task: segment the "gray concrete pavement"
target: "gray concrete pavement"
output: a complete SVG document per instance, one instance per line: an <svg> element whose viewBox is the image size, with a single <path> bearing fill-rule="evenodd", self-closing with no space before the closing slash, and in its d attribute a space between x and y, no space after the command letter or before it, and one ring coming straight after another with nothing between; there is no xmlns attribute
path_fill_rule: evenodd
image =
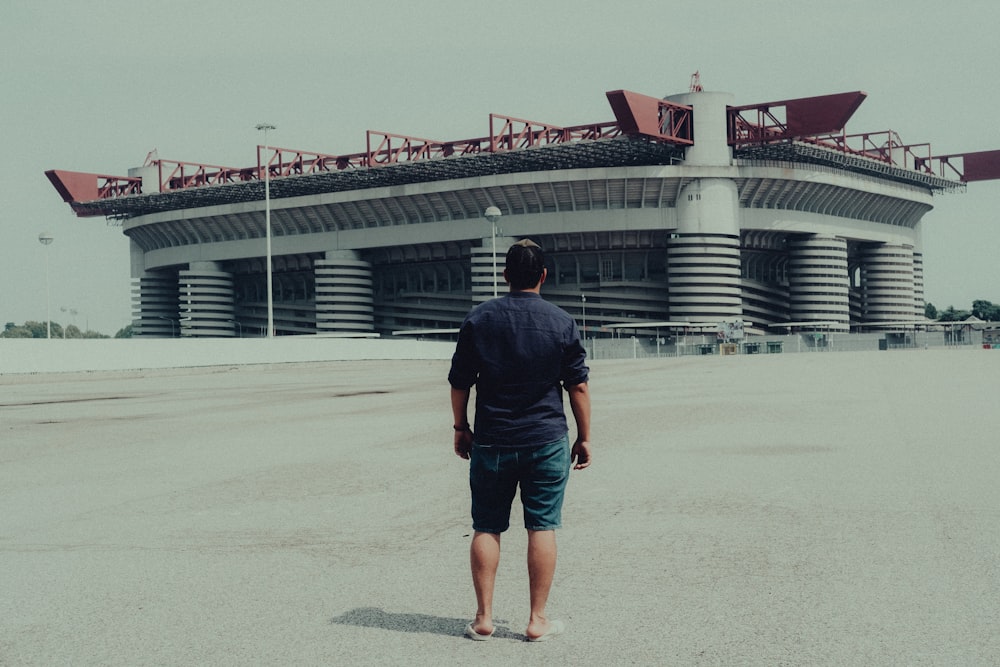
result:
<svg viewBox="0 0 1000 667"><path fill-rule="evenodd" d="M1000 663L1000 453L997 444L1000 352L980 350L919 350L902 352L705 357L593 363L595 464L571 478L550 613L567 621L567 635L542 645L522 642L527 615L524 537L518 516L504 540L496 609L500 630L492 642L470 642L460 635L475 606L466 562L469 533L466 464L453 455L444 361L361 361L145 371L0 376L0 665L448 665L456 664L582 665L990 665Z"/></svg>

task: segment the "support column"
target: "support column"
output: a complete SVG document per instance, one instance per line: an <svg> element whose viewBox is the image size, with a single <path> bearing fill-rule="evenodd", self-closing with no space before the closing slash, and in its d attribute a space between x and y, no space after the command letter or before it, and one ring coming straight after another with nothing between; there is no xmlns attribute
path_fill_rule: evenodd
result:
<svg viewBox="0 0 1000 667"><path fill-rule="evenodd" d="M863 300L862 320L867 323L876 325L880 322L888 322L910 321L914 319L914 270L913 247L907 245L873 244L861 249L861 277Z"/></svg>
<svg viewBox="0 0 1000 667"><path fill-rule="evenodd" d="M668 243L667 267L670 319L715 322L742 317L739 207L738 190L734 181L727 178L704 178L691 181L683 187L677 198L677 230ZM727 125L728 107L735 101L732 94L701 91L668 97L671 101L693 106L693 130L697 143L685 149L685 166L729 166L732 162L732 150L728 143Z"/></svg>
<svg viewBox="0 0 1000 667"><path fill-rule="evenodd" d="M914 281L913 285L914 293L914 314L916 319L921 319L925 317L925 305L923 267L922 253L914 251L913 256L913 263Z"/></svg>
<svg viewBox="0 0 1000 667"><path fill-rule="evenodd" d="M670 319L696 322L713 322L742 317L740 245L740 236L737 216L738 196L736 185L731 179L696 179L685 185L677 199L678 228L667 244L667 269Z"/></svg>
<svg viewBox="0 0 1000 667"><path fill-rule="evenodd" d="M233 278L231 273L221 271L217 262L192 262L189 269L180 271L178 275L180 310L180 333L182 337L231 337L236 335Z"/></svg>
<svg viewBox="0 0 1000 667"><path fill-rule="evenodd" d="M788 242L788 266L790 319L795 322L836 322L834 329L848 331L850 323L850 305L847 243L845 239L825 235L811 234L789 237Z"/></svg>
<svg viewBox="0 0 1000 667"><path fill-rule="evenodd" d="M374 332L374 320L372 270L370 263L360 259L358 253L351 251L332 251L326 253L326 259L314 262L316 294L316 330L318 334L351 332L365 333Z"/></svg>
<svg viewBox="0 0 1000 667"><path fill-rule="evenodd" d="M515 240L509 237L496 237L496 273L493 272L493 237L484 238L480 247L471 247L471 285L473 302L477 304L494 298L494 277L496 281L496 291L498 296L502 296L508 292L508 288L503 276L506 253Z"/></svg>
<svg viewBox="0 0 1000 667"><path fill-rule="evenodd" d="M133 334L142 337L179 337L179 316L178 312L179 294L177 277L171 272L152 271L132 280L133 326Z"/></svg>

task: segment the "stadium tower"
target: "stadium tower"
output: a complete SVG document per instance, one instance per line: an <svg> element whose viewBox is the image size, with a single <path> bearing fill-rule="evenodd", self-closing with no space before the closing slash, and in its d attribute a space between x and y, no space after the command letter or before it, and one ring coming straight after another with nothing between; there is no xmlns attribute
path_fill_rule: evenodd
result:
<svg viewBox="0 0 1000 667"><path fill-rule="evenodd" d="M126 177L52 170L46 175L78 216L103 216L120 223L130 239L136 334L144 336L259 336L267 331L266 213L271 215L274 322L278 334L362 334L455 329L473 304L492 297L496 280L505 289L494 259L515 238L530 237L546 248L550 264L544 296L576 316L591 332L603 326L660 323L676 327L743 318L751 331L883 329L924 318L921 224L936 192L963 190L968 182L1000 177L1000 151L935 156L927 144L906 144L892 131L848 135L844 126L867 95L853 92L736 107L732 94L692 90L662 99L621 90L606 93L615 121L565 127L491 114L487 137L446 142L368 131L366 151L342 156L260 146L255 167L231 168L150 158ZM496 225L484 217L490 206L503 213Z"/></svg>

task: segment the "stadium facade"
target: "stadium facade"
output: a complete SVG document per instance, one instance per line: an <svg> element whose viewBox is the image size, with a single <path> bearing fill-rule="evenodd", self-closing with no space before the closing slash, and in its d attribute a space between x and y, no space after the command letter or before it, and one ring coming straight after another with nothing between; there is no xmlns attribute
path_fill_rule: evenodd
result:
<svg viewBox="0 0 1000 667"><path fill-rule="evenodd" d="M656 323L680 327L742 318L753 331L884 329L924 318L921 224L937 192L964 190L966 182L1000 177L1000 151L935 157L928 144L906 145L892 132L846 134L845 124L866 96L861 91L737 107L731 94L704 91L694 84L690 92L660 99L620 90L606 93L616 120L567 128L491 114L489 136L450 143L369 131L367 151L348 156L259 147L256 167L228 168L150 158L126 177L59 171L46 172L52 183L79 216L103 216L119 222L131 242L135 330L141 336L260 336L267 327L266 215L271 217L273 317L277 334L383 334L457 328L472 305L493 296L505 247L515 238L530 237L547 249L550 276L543 293L588 328ZM501 209L497 230L483 215L489 206Z"/></svg>

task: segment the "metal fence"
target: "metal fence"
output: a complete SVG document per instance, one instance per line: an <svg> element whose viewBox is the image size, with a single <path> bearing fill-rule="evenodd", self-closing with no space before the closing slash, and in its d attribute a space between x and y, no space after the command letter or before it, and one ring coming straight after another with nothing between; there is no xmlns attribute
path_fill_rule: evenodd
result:
<svg viewBox="0 0 1000 667"><path fill-rule="evenodd" d="M805 333L780 336L749 336L737 343L723 344L713 335L691 335L675 338L648 336L589 338L585 343L589 359L630 359L708 355L847 352L854 351L887 351L905 349L961 347L980 347L984 345L982 331L915 331L887 333Z"/></svg>

